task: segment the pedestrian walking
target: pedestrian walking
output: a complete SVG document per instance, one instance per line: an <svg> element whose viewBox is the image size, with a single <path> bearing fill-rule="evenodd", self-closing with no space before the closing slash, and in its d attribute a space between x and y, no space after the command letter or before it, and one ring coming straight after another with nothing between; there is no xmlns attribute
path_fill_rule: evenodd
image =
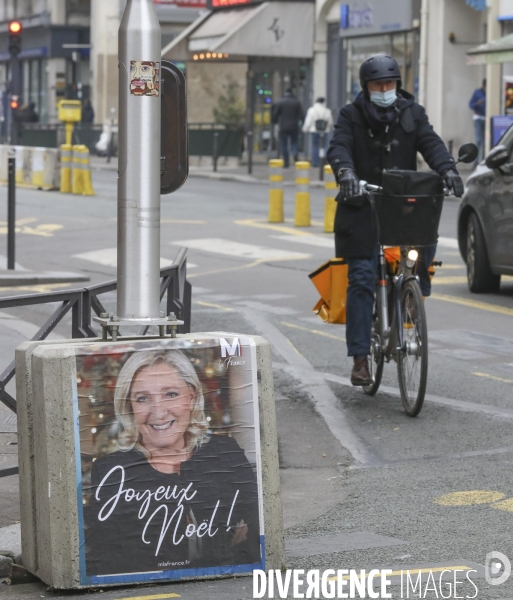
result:
<svg viewBox="0 0 513 600"><path fill-rule="evenodd" d="M333 126L333 118L330 110L325 105L325 98L319 96L316 100L313 106L308 109L304 123L302 128L303 132L309 134L311 142L311 161L313 167L319 167L319 151L322 138L324 154L325 154L329 134Z"/></svg>
<svg viewBox="0 0 513 600"><path fill-rule="evenodd" d="M272 113L272 120L273 124L278 124L279 130L279 140L281 152L284 162L284 167L288 168L290 164L290 154L292 154L294 161L298 161L298 138L300 123L304 118L304 111L300 102L294 95L292 89L289 88L278 102L273 106ZM289 152L289 142L290 144L290 153Z"/></svg>
<svg viewBox="0 0 513 600"><path fill-rule="evenodd" d="M93 123L95 114L91 103L89 99L85 99L82 104L82 117L81 119L82 123Z"/></svg>
<svg viewBox="0 0 513 600"><path fill-rule="evenodd" d="M30 102L26 110L25 121L25 122L34 123L38 122L39 118L38 114L35 109L35 104L34 102Z"/></svg>
<svg viewBox="0 0 513 600"><path fill-rule="evenodd" d="M434 132L423 107L416 103L413 96L401 88L401 75L397 61L390 56L379 54L365 59L360 68L360 82L362 89L354 102L341 108L327 156L340 188L334 224L336 256L347 260L349 281L346 305L346 335L348 354L354 358L351 380L353 385L365 386L372 383L367 356L370 350L372 320L378 256L378 245L371 204L367 195L360 194L359 181L363 180L375 185L382 185L382 173L384 169L398 169L416 171L418 151L430 167L444 177L446 185L460 198L463 193L463 183L441 138ZM428 270L437 248L433 247L419 249L418 275L423 296L431 295Z"/></svg>
<svg viewBox="0 0 513 600"><path fill-rule="evenodd" d="M486 112L486 79L484 79L481 87L475 90L469 102L469 107L474 111L473 118L476 144L479 150L478 157L473 165L476 166L484 157L485 118Z"/></svg>

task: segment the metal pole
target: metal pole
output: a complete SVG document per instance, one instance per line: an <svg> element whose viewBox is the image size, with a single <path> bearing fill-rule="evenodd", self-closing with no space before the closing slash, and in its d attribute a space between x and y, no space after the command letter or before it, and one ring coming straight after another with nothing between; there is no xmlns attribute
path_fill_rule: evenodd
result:
<svg viewBox="0 0 513 600"><path fill-rule="evenodd" d="M160 80L161 31L152 0L127 0L119 30L119 95L118 210L118 293L117 306L118 316L124 319L158 319L160 315L159 281L160 255L160 163L161 113Z"/></svg>
<svg viewBox="0 0 513 600"><path fill-rule="evenodd" d="M16 146L19 142L19 123L16 117L20 108L20 78L19 59L17 54L11 54L10 62L11 72L11 100L15 95L18 99L18 109L14 110L11 107L11 138L10 143Z"/></svg>
<svg viewBox="0 0 513 600"><path fill-rule="evenodd" d="M8 166L8 203L7 218L8 224L7 247L7 269L11 270L15 270L15 169L16 171L15 163L16 161L14 153L14 149L9 149Z"/></svg>
<svg viewBox="0 0 513 600"><path fill-rule="evenodd" d="M248 131L247 135L247 139L248 161L248 174L252 174L253 168L253 133L252 131Z"/></svg>
<svg viewBox="0 0 513 600"><path fill-rule="evenodd" d="M319 148L319 167L320 169L319 174L319 178L322 182L324 179L324 175L325 153L325 132L320 133Z"/></svg>
<svg viewBox="0 0 513 600"><path fill-rule="evenodd" d="M213 171L215 172L217 171L217 167L218 155L219 134L218 132L214 132L213 137Z"/></svg>

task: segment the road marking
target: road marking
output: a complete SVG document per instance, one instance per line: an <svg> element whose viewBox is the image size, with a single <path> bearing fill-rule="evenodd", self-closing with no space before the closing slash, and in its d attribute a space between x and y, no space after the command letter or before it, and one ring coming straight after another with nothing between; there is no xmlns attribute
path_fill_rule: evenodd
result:
<svg viewBox="0 0 513 600"><path fill-rule="evenodd" d="M501 500L506 497L504 493L495 491L472 490L474 491L464 491L449 493L434 499L434 503L444 506L466 506L487 504Z"/></svg>
<svg viewBox="0 0 513 600"><path fill-rule="evenodd" d="M235 224L240 225L267 229L284 233L296 236L308 236L312 235L311 233L295 228L279 225L274 224L270 224L264 221L251 219L245 220L238 220L234 221Z"/></svg>
<svg viewBox="0 0 513 600"><path fill-rule="evenodd" d="M466 276L458 276L436 277L436 275L433 281L434 288L438 285L462 284L466 284L468 281Z"/></svg>
<svg viewBox="0 0 513 600"><path fill-rule="evenodd" d="M286 241L328 248L331 248L334 253L335 246L333 237L328 238L324 238L320 236L314 235L308 235L299 237L294 235L272 235L269 237Z"/></svg>
<svg viewBox="0 0 513 600"><path fill-rule="evenodd" d="M252 323L271 344L275 351L284 358L287 364L279 367L290 373L299 380L312 399L315 409L324 420L328 428L341 445L349 451L354 459L364 465L375 465L383 463L371 447L355 432L351 426L346 412L326 381L322 373L317 372L306 358L302 356L288 338L273 324L268 321L261 313L250 309L244 312L244 317Z"/></svg>
<svg viewBox="0 0 513 600"><path fill-rule="evenodd" d="M513 498L510 498L503 501L495 503L490 506L490 508L501 510L509 512L513 512Z"/></svg>
<svg viewBox="0 0 513 600"><path fill-rule="evenodd" d="M275 261L298 260L295 258L284 258L278 257L273 259L260 259L253 262L232 267L228 267L215 270L208 271L200 273L195 273L191 275L187 274L187 279L199 276L205 276L233 271L251 268L271 262ZM298 258L308 258L310 255L303 255Z"/></svg>
<svg viewBox="0 0 513 600"><path fill-rule="evenodd" d="M438 239L437 245L440 247L455 249L459 249L458 241L456 238L440 237Z"/></svg>
<svg viewBox="0 0 513 600"><path fill-rule="evenodd" d="M495 305L488 303L470 300L447 295L433 294L429 297L433 299L453 303L468 307L506 315L513 316L513 309Z"/></svg>
<svg viewBox="0 0 513 600"><path fill-rule="evenodd" d="M410 569L398 570L387 573L387 577L401 576L407 572L411 575L427 573L437 573L445 571L468 571L472 569L467 566L445 566L443 567L438 567L415 569ZM334 576L327 579L327 581L337 581L338 577ZM349 580L351 575L346 575L341 578L344 580ZM369 575L367 573L364 578L367 579ZM379 569L382 571L383 569Z"/></svg>
<svg viewBox="0 0 513 600"><path fill-rule="evenodd" d="M172 242L172 244L216 254L226 255L235 258L242 258L266 260L297 259L309 258L311 256L292 251L271 248L238 242L229 239L213 238L197 238L199 239L183 240Z"/></svg>
<svg viewBox="0 0 513 600"><path fill-rule="evenodd" d="M496 376L491 375L484 373L477 372L473 372L472 375L498 381L508 383L512 383L513 385L513 380Z"/></svg>
<svg viewBox="0 0 513 600"><path fill-rule="evenodd" d="M105 249L92 251L73 255L73 257L110 267L117 268L117 248L107 248ZM170 267L174 261L160 257L160 268ZM193 265L188 263L187 268L193 268Z"/></svg>
<svg viewBox="0 0 513 600"><path fill-rule="evenodd" d="M52 291L61 289L64 287L69 287L69 283L55 283L53 284L29 285L22 286L4 287L0 287L0 294L5 291L26 291L40 293L46 293Z"/></svg>
<svg viewBox="0 0 513 600"><path fill-rule="evenodd" d="M282 324L288 327L297 329L322 336L344 342L347 340L342 337L333 335L323 331L310 328L282 321L281 324Z"/></svg>
<svg viewBox="0 0 513 600"><path fill-rule="evenodd" d="M496 406L475 403L462 400L458 400L446 398L429 394L425 394L425 400L431 402L459 410L470 412L482 413L484 414L498 416L511 419L513 418L513 410ZM323 375L327 381L331 381L349 387L354 387L348 378L343 377L329 373L324 373ZM400 390L396 388L381 385L379 391L395 396L400 397Z"/></svg>
<svg viewBox="0 0 513 600"><path fill-rule="evenodd" d="M181 596L175 593L166 593L164 594L148 595L142 596L128 597L117 599L120 600L162 600L172 598L180 598Z"/></svg>
<svg viewBox="0 0 513 600"><path fill-rule="evenodd" d="M210 307L218 309L225 311L233 311L234 309L217 304L203 301L195 300L193 300L193 303L196 304L203 306Z"/></svg>
<svg viewBox="0 0 513 600"><path fill-rule="evenodd" d="M206 225L208 221L198 220L184 220L165 218L161 218L160 221L161 223L182 224L189 224Z"/></svg>

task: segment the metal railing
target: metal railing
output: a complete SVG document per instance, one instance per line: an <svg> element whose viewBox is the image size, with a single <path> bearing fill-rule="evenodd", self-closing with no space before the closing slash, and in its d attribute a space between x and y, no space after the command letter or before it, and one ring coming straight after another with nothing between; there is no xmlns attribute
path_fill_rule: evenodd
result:
<svg viewBox="0 0 513 600"><path fill-rule="evenodd" d="M97 296L117 290L117 279L88 287L46 293L23 295L0 298L0 309L52 303L61 303L33 337L32 341L44 340L56 327L71 310L71 338L91 338L98 337L98 333L92 328L93 311L97 316L107 312ZM161 302L166 296L166 315L172 312L185 323L177 328L178 333L190 333L191 313L191 285L186 279L186 267L187 249L181 248L171 266L161 269L160 296ZM16 399L6 391L6 386L15 375L15 360L0 374L0 401L16 414L17 410ZM0 468L0 478L18 473L18 467ZM148 326L141 326L137 332L138 335L146 335Z"/></svg>

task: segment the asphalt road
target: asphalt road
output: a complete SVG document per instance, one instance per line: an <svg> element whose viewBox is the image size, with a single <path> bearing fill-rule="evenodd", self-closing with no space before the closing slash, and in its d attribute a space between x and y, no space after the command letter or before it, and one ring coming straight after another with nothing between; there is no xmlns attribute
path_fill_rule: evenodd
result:
<svg viewBox="0 0 513 600"><path fill-rule="evenodd" d="M307 275L333 255L332 236L322 232L324 196L321 189L312 190L312 228L293 228L294 188L286 188L285 224L267 224L267 185L190 179L180 191L162 199L161 258L171 261L181 245L188 247L189 278L193 286L193 331L224 330L263 334L273 345L288 560L288 567L305 569L372 568L410 569L475 567L479 599L513 599L513 577L499 587L485 583L482 566L489 551L501 551L513 561L513 385L513 278L504 278L499 294L471 295L466 286L465 269L455 245L457 199L445 201L437 259L444 262L435 277L432 297L426 301L430 342L428 395L422 412L416 420L405 416L398 396L396 367L393 363L385 366L382 390L372 399L348 384L351 363L346 355L344 326L326 325L310 312L318 296ZM77 197L55 193L18 190L17 262L27 269L85 272L94 284L115 277L116 214L115 173L97 170L94 174L95 197ZM109 590L91 597L114 598L160 597L173 592L184 598L252 598L251 581L243 578L218 582L161 585L156 588ZM6 311L10 316L0 318L0 368L7 365L17 344L33 334L51 310L51 306ZM0 466L16 465L15 422L7 410L0 410ZM18 521L16 477L0 479L0 528ZM36 585L0 588L4 598L63 597ZM66 286L49 285L20 289L0 289L0 295L62 289ZM468 582L457 587L459 596L473 597L476 589ZM55 333L69 338L69 321L63 320ZM401 598L398 584L393 586L393 598ZM429 590L420 597L442 597ZM0 242L7 239L0 223Z"/></svg>

